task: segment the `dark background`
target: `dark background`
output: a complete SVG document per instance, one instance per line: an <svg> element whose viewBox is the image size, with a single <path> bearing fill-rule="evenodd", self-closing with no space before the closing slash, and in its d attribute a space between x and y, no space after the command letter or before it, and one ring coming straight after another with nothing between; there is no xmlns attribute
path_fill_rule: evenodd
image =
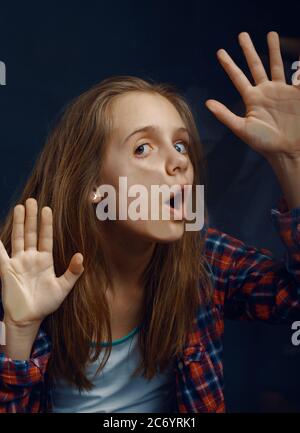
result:
<svg viewBox="0 0 300 433"><path fill-rule="evenodd" d="M212 225L252 245L269 248L280 258L283 252L283 247L269 219L270 208L275 206L280 195L279 185L267 162L238 139L205 108L204 101L209 98L220 100L239 115L244 111L239 95L217 61L215 53L220 48L225 48L237 63L249 75L237 38L239 32L247 30L267 67L267 31L277 30L282 38L300 38L300 9L299 2L217 1L113 1L16 3L1 2L0 27L0 60L6 63L6 86L0 86L0 102L1 124L0 132L1 154L0 188L1 200L1 219L5 216L12 197L24 183L56 115L69 100L94 84L111 75L128 74L172 83L187 97L194 111L208 160L208 180L206 195ZM259 323L244 323L227 321L225 325L224 358L227 411L300 411L300 348L291 345L290 325L273 326ZM286 49L283 54L289 84L292 75L291 64L299 58Z"/></svg>

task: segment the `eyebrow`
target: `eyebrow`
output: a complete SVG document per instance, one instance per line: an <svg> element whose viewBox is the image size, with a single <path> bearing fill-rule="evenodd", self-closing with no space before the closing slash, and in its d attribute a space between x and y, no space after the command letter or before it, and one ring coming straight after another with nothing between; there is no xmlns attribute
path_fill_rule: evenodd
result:
<svg viewBox="0 0 300 433"><path fill-rule="evenodd" d="M148 132L157 133L160 129L160 128L154 125L148 125L137 129L128 135L125 139L123 143L124 144L134 135L138 133L144 132ZM189 136L189 132L187 128L185 127L180 127L173 131L177 133L180 132L186 132Z"/></svg>

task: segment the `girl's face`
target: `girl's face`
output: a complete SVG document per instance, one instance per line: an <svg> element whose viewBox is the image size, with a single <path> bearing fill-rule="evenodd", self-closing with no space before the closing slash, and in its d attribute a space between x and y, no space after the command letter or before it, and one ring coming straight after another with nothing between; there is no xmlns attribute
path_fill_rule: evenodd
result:
<svg viewBox="0 0 300 433"><path fill-rule="evenodd" d="M159 242L168 242L178 240L184 234L184 220L176 220L172 214L170 219L166 220L161 219L162 204L159 208L160 220L151 220L151 185L156 185L193 184L193 167L189 155L189 136L185 125L175 107L165 98L158 94L143 92L131 92L117 97L113 105L113 131L107 146L107 150L102 168L102 183L112 185L117 193L117 212L119 208L118 200L119 184L119 177L126 177L128 190L132 185L144 185L149 193L142 197L143 202L147 203L149 207L148 219L133 220L129 218L125 220L105 221L105 224L111 225L132 236L137 236L147 240ZM127 199L127 212L129 209L129 204L137 199L138 195ZM97 203L100 199L93 199Z"/></svg>

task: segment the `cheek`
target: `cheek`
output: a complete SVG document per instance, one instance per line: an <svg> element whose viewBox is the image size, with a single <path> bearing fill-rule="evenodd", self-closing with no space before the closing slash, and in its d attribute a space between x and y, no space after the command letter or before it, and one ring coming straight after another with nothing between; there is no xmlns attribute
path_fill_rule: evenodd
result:
<svg viewBox="0 0 300 433"><path fill-rule="evenodd" d="M101 174L101 178L104 183L118 186L118 178L121 176L128 176L130 172L130 167L128 163L128 155L124 154L122 151L118 150L110 149L106 154L102 162Z"/></svg>

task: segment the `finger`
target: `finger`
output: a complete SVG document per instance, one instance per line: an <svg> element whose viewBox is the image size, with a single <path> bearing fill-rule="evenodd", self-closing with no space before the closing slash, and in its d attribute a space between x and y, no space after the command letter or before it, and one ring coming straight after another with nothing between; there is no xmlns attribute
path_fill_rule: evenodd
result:
<svg viewBox="0 0 300 433"><path fill-rule="evenodd" d="M0 241L0 271L7 262L9 259L9 255L7 253L6 249L3 244L1 240Z"/></svg>
<svg viewBox="0 0 300 433"><path fill-rule="evenodd" d="M277 32L269 32L267 35L267 40L269 49L270 67L272 80L282 82L286 82L285 74L284 71L284 67L281 55L280 47L280 43L279 36Z"/></svg>
<svg viewBox="0 0 300 433"><path fill-rule="evenodd" d="M33 198L27 198L26 202L25 229L24 230L25 235L24 240L24 249L29 250L31 249L36 250L37 246L37 201Z"/></svg>
<svg viewBox="0 0 300 433"><path fill-rule="evenodd" d="M219 102L215 100L210 99L205 102L206 107L215 115L218 120L222 122L225 126L229 127L234 133L240 136L244 126L245 119L236 115L229 110L226 106Z"/></svg>
<svg viewBox="0 0 300 433"><path fill-rule="evenodd" d="M53 249L53 222L52 211L50 207L47 206L42 208L41 215L41 224L39 236L38 246L38 250L47 252L52 253Z"/></svg>
<svg viewBox="0 0 300 433"><path fill-rule="evenodd" d="M18 253L24 251L24 226L25 212L25 208L22 204L18 204L18 205L14 207L13 216L13 225L11 239L11 257L13 257Z"/></svg>
<svg viewBox="0 0 300 433"><path fill-rule="evenodd" d="M238 37L239 42L244 54L251 73L256 85L269 80L265 70L261 60L255 49L251 39L248 33L242 31Z"/></svg>
<svg viewBox="0 0 300 433"><path fill-rule="evenodd" d="M252 85L240 68L235 64L229 55L223 48L217 51L217 56L222 66L235 86L238 91L242 97L247 89L253 86Z"/></svg>
<svg viewBox="0 0 300 433"><path fill-rule="evenodd" d="M72 258L71 260L68 268L64 274L57 279L65 291L66 293L66 297L71 290L75 284L79 277L80 277L84 270L83 263L83 258L82 254L78 253L76 253Z"/></svg>

